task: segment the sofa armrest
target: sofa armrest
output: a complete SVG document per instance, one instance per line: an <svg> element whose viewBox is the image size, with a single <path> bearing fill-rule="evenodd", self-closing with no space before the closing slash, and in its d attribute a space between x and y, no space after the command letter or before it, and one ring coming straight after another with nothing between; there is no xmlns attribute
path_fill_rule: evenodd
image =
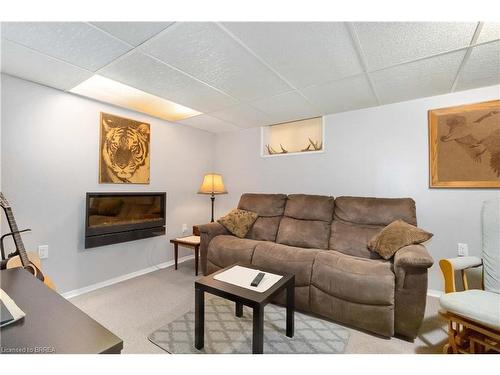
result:
<svg viewBox="0 0 500 375"><path fill-rule="evenodd" d="M212 222L207 224L199 225L197 226L200 233L210 234L214 233L221 232L221 233L225 231L228 232L226 228L219 223L217 222Z"/></svg>
<svg viewBox="0 0 500 375"><path fill-rule="evenodd" d="M431 267L434 263L433 259L428 252L424 245L419 244L417 245L409 245L404 247L397 251L394 257L394 271L396 279L396 289L399 289L411 287L411 282L405 282L406 278L411 275L424 272L427 274L427 269Z"/></svg>
<svg viewBox="0 0 500 375"><path fill-rule="evenodd" d="M400 268L406 269L411 268L422 268L426 269L431 267L433 265L434 261L428 252L425 246L419 244L417 245L409 245L404 247L397 251L394 257L394 265L395 269Z"/></svg>
<svg viewBox="0 0 500 375"><path fill-rule="evenodd" d="M211 223L197 226L200 233L200 257L201 269L204 275L208 274L207 273L207 263L208 247L211 240L215 237L219 235L226 235L231 233L224 227L220 224L216 222Z"/></svg>
<svg viewBox="0 0 500 375"><path fill-rule="evenodd" d="M433 259L423 245L410 245L404 247L397 252L394 257L394 269L396 285L395 290L395 332L410 339L414 339L417 335L423 319L425 311L427 292L427 288L428 268L433 265Z"/></svg>

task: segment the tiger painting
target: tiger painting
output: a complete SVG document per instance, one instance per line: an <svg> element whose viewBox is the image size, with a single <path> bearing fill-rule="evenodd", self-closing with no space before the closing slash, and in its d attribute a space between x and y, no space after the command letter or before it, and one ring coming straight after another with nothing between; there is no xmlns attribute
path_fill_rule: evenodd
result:
<svg viewBox="0 0 500 375"><path fill-rule="evenodd" d="M149 124L128 119L105 113L101 113L101 132L100 155L100 183L126 183L149 184L150 180L150 126Z"/></svg>

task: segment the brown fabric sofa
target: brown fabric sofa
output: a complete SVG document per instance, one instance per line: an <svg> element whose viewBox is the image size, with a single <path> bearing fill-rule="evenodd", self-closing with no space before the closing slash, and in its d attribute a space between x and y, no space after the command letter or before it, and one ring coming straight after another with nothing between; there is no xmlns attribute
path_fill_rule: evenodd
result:
<svg viewBox="0 0 500 375"><path fill-rule="evenodd" d="M387 261L367 249L369 239L394 220L401 219L416 226L416 212L414 200L407 198L396 199L351 197L334 197L312 195L254 194L243 194L237 208L254 211L260 215L245 239L234 237L220 224L214 223L199 226L201 237L201 266L205 275L238 262L246 263L295 274L296 307L300 310L313 313L388 337L398 334L411 339L416 337L424 315L427 287L427 269L432 266L433 260L423 245L411 245L399 250L391 261Z"/></svg>

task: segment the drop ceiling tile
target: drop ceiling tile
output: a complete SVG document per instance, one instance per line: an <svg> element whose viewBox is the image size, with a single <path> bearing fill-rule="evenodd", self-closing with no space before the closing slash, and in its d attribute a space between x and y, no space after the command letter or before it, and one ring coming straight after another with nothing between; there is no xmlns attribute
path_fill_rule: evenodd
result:
<svg viewBox="0 0 500 375"><path fill-rule="evenodd" d="M484 23L479 36L477 43L481 43L490 41L500 39L500 23L491 22L487 22L485 23Z"/></svg>
<svg viewBox="0 0 500 375"><path fill-rule="evenodd" d="M215 112L209 114L212 116L231 123L241 128L254 127L262 126L267 125L271 123L271 119L267 117L264 113L248 105L243 104L234 107L228 108L224 110Z"/></svg>
<svg viewBox="0 0 500 375"><path fill-rule="evenodd" d="M137 52L131 52L131 53L117 60L100 71L99 74L109 78L172 101L197 110L203 112L209 112L232 106L236 104L236 100L152 58Z"/></svg>
<svg viewBox="0 0 500 375"><path fill-rule="evenodd" d="M500 41L496 41L478 46L473 48L470 56L460 74L456 89L457 90L462 90L485 86L488 86L500 83Z"/></svg>
<svg viewBox="0 0 500 375"><path fill-rule="evenodd" d="M1 72L8 74L27 80L63 90L67 90L77 85L92 76L92 73L35 51L17 44L10 42L6 40L2 40L1 47Z"/></svg>
<svg viewBox="0 0 500 375"><path fill-rule="evenodd" d="M178 122L178 123L194 127L214 133L219 133L237 130L241 129L234 125L208 115L203 114L197 116L186 119Z"/></svg>
<svg viewBox="0 0 500 375"><path fill-rule="evenodd" d="M78 22L3 22L2 27L2 38L9 40L28 47L50 56L89 70L95 71L131 49L128 45L87 24Z"/></svg>
<svg viewBox="0 0 500 375"><path fill-rule="evenodd" d="M278 123L315 117L321 114L318 109L316 109L301 95L295 91L259 100L251 103L251 106L265 113L273 123Z"/></svg>
<svg viewBox="0 0 500 375"><path fill-rule="evenodd" d="M313 104L322 110L324 115L332 113L336 113L374 106L377 105L377 101L373 94L365 74L349 78L320 85L311 86L300 90Z"/></svg>
<svg viewBox="0 0 500 375"><path fill-rule="evenodd" d="M452 86L462 60L465 54L465 50L454 52L385 69L370 74L381 103L384 104L449 93Z"/></svg>
<svg viewBox="0 0 500 375"><path fill-rule="evenodd" d="M172 24L174 22L90 22L95 26L130 44L137 46L149 39Z"/></svg>
<svg viewBox="0 0 500 375"><path fill-rule="evenodd" d="M363 71L356 51L353 45L351 37L345 23L339 22L231 22L222 24L235 35L247 46L294 85L300 87L327 82L358 74Z"/></svg>
<svg viewBox="0 0 500 375"><path fill-rule="evenodd" d="M478 23L440 22L364 22L354 24L369 70L374 70L409 61L469 46Z"/></svg>
<svg viewBox="0 0 500 375"><path fill-rule="evenodd" d="M156 38L143 44L140 48L146 52L211 85L240 100L254 100L266 96L289 91L290 87L275 74L214 23L203 22L199 23L193 22L189 23L176 23Z"/></svg>

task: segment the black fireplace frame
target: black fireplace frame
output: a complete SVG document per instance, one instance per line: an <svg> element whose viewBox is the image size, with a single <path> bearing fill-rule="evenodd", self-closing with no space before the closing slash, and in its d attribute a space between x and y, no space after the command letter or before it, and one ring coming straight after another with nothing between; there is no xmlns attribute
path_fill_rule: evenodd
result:
<svg viewBox="0 0 500 375"><path fill-rule="evenodd" d="M85 222L85 248L91 248L141 239L165 235L166 231L166 192L86 192ZM129 197L132 196L160 196L161 219L129 224L121 224L103 227L93 228L89 227L89 217L90 199L97 197Z"/></svg>

